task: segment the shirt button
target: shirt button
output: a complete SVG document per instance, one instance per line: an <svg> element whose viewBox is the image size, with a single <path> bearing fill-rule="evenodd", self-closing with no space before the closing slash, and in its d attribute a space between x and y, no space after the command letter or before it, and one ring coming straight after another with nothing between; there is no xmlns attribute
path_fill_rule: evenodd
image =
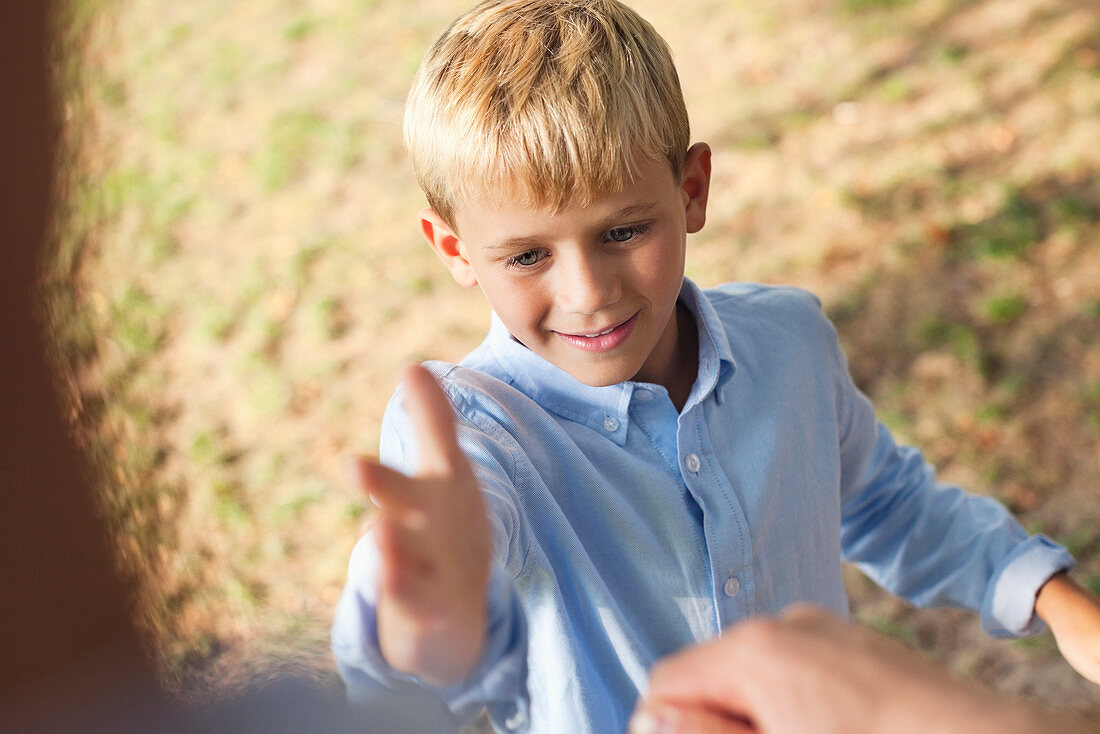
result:
<svg viewBox="0 0 1100 734"><path fill-rule="evenodd" d="M688 470L693 473L697 473L700 470L701 464L698 454L692 453L685 457L685 465Z"/></svg>
<svg viewBox="0 0 1100 734"><path fill-rule="evenodd" d="M606 416L604 422L604 428L609 432L614 432L618 430L620 423L618 419L613 416Z"/></svg>
<svg viewBox="0 0 1100 734"><path fill-rule="evenodd" d="M508 730L514 731L519 729L527 723L527 717L525 711L521 708L517 707L512 716L505 720L505 725Z"/></svg>
<svg viewBox="0 0 1100 734"><path fill-rule="evenodd" d="M729 577L726 581L723 587L723 591L727 597L734 597L739 593L741 586L739 580L735 577Z"/></svg>
<svg viewBox="0 0 1100 734"><path fill-rule="evenodd" d="M635 391L635 396L637 400L645 402L651 401L654 397L653 391L644 388L640 388Z"/></svg>

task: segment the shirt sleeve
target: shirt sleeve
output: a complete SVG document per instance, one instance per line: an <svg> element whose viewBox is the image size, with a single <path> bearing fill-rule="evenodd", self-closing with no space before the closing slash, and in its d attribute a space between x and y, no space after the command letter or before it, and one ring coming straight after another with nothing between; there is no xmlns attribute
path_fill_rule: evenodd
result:
<svg viewBox="0 0 1100 734"><path fill-rule="evenodd" d="M451 731L455 725L470 722L484 706L495 721L526 720L529 707L527 684L527 624L513 581L523 559L519 517L507 469L500 463L501 455L479 429L467 420L458 420L459 442L471 461L485 497L494 547L494 559L487 592L486 648L476 670L459 683L445 689L392 669L380 653L376 622L377 582L381 556L370 532L357 542L349 563L348 579L337 606L331 636L333 652L351 704L368 709L404 699L420 715L434 706L442 710L432 731ZM384 464L410 474L415 468L415 435L402 405L400 389L388 406L382 429L379 457ZM457 397L452 386L445 386L453 401Z"/></svg>
<svg viewBox="0 0 1100 734"><path fill-rule="evenodd" d="M1024 635L1042 630L1042 623L1034 613L1035 598L1041 586L1054 574L1073 565L1074 560L1065 549L1042 536L1030 536L1004 506L992 498L969 494L956 486L937 481L934 471L917 449L896 444L888 429L876 420L871 403L852 382L832 326L823 318L828 327L827 348L833 356L841 459L842 549L846 560L854 563L882 587L920 606L958 606L980 612L983 630L994 636Z"/></svg>

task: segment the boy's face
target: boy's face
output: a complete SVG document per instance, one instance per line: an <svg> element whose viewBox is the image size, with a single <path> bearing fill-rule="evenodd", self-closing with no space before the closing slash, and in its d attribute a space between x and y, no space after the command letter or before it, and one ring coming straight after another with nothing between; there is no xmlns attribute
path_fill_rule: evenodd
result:
<svg viewBox="0 0 1100 734"><path fill-rule="evenodd" d="M678 373L695 359L679 359L676 303L683 277L687 234L703 227L710 172L710 149L699 143L689 150L682 181L675 181L667 160L651 160L640 166L638 176L624 190L586 205L552 213L508 200L466 202L455 211L456 233L429 209L420 213L423 232L460 285L479 285L496 314L518 341L583 383L600 387L633 379L667 386L686 377Z"/></svg>

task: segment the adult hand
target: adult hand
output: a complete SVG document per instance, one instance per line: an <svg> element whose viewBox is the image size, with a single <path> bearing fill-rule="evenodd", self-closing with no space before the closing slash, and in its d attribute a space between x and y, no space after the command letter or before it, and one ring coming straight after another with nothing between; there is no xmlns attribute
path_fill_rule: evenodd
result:
<svg viewBox="0 0 1100 734"><path fill-rule="evenodd" d="M689 649L657 664L651 672L648 691L631 722L630 734L745 734L749 732L765 734L851 734L855 733L894 734L941 732L1008 734L1043 731L1076 732L1096 731L1078 719L1040 710L963 685L894 640L850 624L820 610L799 605L778 618L756 618L732 627L719 639Z"/></svg>
<svg viewBox="0 0 1100 734"><path fill-rule="evenodd" d="M419 442L418 472L410 477L367 459L356 459L355 470L361 487L378 507L373 519L374 535L382 557L377 618L381 652L391 666L441 687L455 683L474 668L481 655L485 640L486 596L491 552L490 535L484 502L472 469L457 442L452 405L429 371L418 365L407 368L404 380L407 405Z"/></svg>

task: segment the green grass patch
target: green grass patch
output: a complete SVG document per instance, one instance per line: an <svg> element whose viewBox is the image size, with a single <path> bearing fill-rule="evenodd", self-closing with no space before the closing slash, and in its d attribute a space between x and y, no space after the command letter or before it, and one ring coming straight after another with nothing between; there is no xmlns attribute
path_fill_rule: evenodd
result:
<svg viewBox="0 0 1100 734"><path fill-rule="evenodd" d="M1086 429L1090 431L1100 433L1100 382L1094 382L1081 390L1081 400L1085 410L1085 416L1084 420Z"/></svg>
<svg viewBox="0 0 1100 734"><path fill-rule="evenodd" d="M940 50L940 57L943 61L952 66L960 64L969 54L969 49L961 44L947 43Z"/></svg>
<svg viewBox="0 0 1100 734"><path fill-rule="evenodd" d="M139 286L130 283L110 306L111 321L110 325L112 337L133 356L142 356L154 352L162 345L166 332L164 320L166 313L163 306L155 302L152 296Z"/></svg>
<svg viewBox="0 0 1100 734"><path fill-rule="evenodd" d="M1097 532L1086 528L1079 528L1069 533L1058 536L1055 540L1063 545L1073 556L1080 556L1097 544Z"/></svg>
<svg viewBox="0 0 1100 734"><path fill-rule="evenodd" d="M918 337L923 349L946 349L961 360L970 363L976 363L981 353L979 336L976 330L968 324L960 322L950 321L940 317L934 316L922 322L918 328Z"/></svg>
<svg viewBox="0 0 1100 734"><path fill-rule="evenodd" d="M136 209L141 223L137 236L127 238L127 242L133 250L130 254L144 266L153 266L162 262L176 252L177 244L173 231L173 226L190 213L198 198L197 194L186 191L180 183L178 175L172 170L154 171L138 165L129 165L111 169L100 180L79 184L74 200L76 210L73 214L90 227L115 221L125 212Z"/></svg>
<svg viewBox="0 0 1100 734"><path fill-rule="evenodd" d="M208 432L205 431L198 434L193 440L190 449L190 457L193 462L199 465L211 466L219 463L221 454L218 445L218 441Z"/></svg>
<svg viewBox="0 0 1100 734"><path fill-rule="evenodd" d="M426 295L435 290L437 284L435 279L431 277L420 275L414 275L407 278L405 282L405 289L411 294L415 296L421 296Z"/></svg>
<svg viewBox="0 0 1100 734"><path fill-rule="evenodd" d="M125 105L128 99L128 91L125 83L122 79L106 78L101 81L99 88L99 97L108 107L116 109L120 108Z"/></svg>
<svg viewBox="0 0 1100 734"><path fill-rule="evenodd" d="M983 405L979 413L979 418L985 416L990 420L1000 420L1008 417L1024 396L1031 382L1031 377L1027 372L1010 369L1000 376L990 393L992 401Z"/></svg>
<svg viewBox="0 0 1100 734"><path fill-rule="evenodd" d="M320 139L327 131L328 124L325 118L316 112L298 110L280 114L269 124L263 145L254 159L253 168L262 188L268 193L277 192L305 173L310 160L319 149Z"/></svg>
<svg viewBox="0 0 1100 734"><path fill-rule="evenodd" d="M214 480L211 486L215 501L215 514L225 523L232 526L245 526L251 521L251 514L243 502L241 489L233 482L224 479Z"/></svg>
<svg viewBox="0 0 1100 734"><path fill-rule="evenodd" d="M857 13L894 10L905 7L911 4L912 0L841 0L840 7L845 12L854 14Z"/></svg>
<svg viewBox="0 0 1100 734"><path fill-rule="evenodd" d="M283 38L292 41L299 41L303 40L309 36L315 31L319 24L318 20L314 17L310 16L303 16L296 19L284 27L282 31Z"/></svg>
<svg viewBox="0 0 1100 734"><path fill-rule="evenodd" d="M1008 324L1016 321L1027 311L1027 303L1025 298L1019 295L1007 295L1005 296L994 296L984 301L981 307L984 314L993 322L999 324Z"/></svg>
<svg viewBox="0 0 1100 734"><path fill-rule="evenodd" d="M1073 195L1066 195L1054 200L1051 206L1051 212L1057 225L1075 230L1080 225L1095 221L1098 217L1096 208L1083 198Z"/></svg>
<svg viewBox="0 0 1100 734"><path fill-rule="evenodd" d="M233 450L226 445L221 435L216 435L208 431L200 431L194 438L189 449L189 457L197 466L212 467L233 463L241 458L241 452Z"/></svg>
<svg viewBox="0 0 1100 734"><path fill-rule="evenodd" d="M314 324L314 328L324 340L334 340L342 337L348 332L352 323L350 315L342 299L334 296L330 296L321 299L316 303L311 320Z"/></svg>
<svg viewBox="0 0 1100 734"><path fill-rule="evenodd" d="M204 341L210 343L219 343L227 341L237 329L238 324L237 316L228 306L218 303L211 303L201 315L196 329L199 337Z"/></svg>
<svg viewBox="0 0 1100 734"><path fill-rule="evenodd" d="M264 599L266 590L261 585L244 583L239 579L232 577L225 582L224 592L227 599L235 603L238 608L252 609L258 606Z"/></svg>
<svg viewBox="0 0 1100 734"><path fill-rule="evenodd" d="M1010 415L1010 411L1003 405L999 403L985 403L977 410L976 417L979 422L987 424L998 423L1006 419Z"/></svg>
<svg viewBox="0 0 1100 734"><path fill-rule="evenodd" d="M882 633L902 641L914 649L920 649L920 641L916 628L906 622L882 615L874 614L859 615L859 621L872 627Z"/></svg>
<svg viewBox="0 0 1100 734"><path fill-rule="evenodd" d="M229 41L220 41L215 47L214 52L207 66L208 83L212 88L222 90L235 86L239 83L243 73L249 62L247 53L238 45Z"/></svg>
<svg viewBox="0 0 1100 734"><path fill-rule="evenodd" d="M879 87L878 94L886 103L896 103L903 102L911 96L913 91L911 85L902 77L895 75L888 79Z"/></svg>
<svg viewBox="0 0 1100 734"><path fill-rule="evenodd" d="M293 391L291 385L284 377L274 370L259 370L250 375L248 384L247 393L249 403L260 415L274 415L286 410L290 407L293 397Z"/></svg>
<svg viewBox="0 0 1100 734"><path fill-rule="evenodd" d="M1043 229L1040 208L1020 191L1016 189L1009 191L1001 210L981 222L957 226L951 233L958 253L965 257L976 257L1000 259L1024 257L1043 237Z"/></svg>
<svg viewBox="0 0 1100 734"><path fill-rule="evenodd" d="M274 512L274 519L278 521L284 521L298 518L307 507L321 503L323 500L323 493L316 491L309 491L303 493L289 501L283 503L277 507Z"/></svg>
<svg viewBox="0 0 1100 734"><path fill-rule="evenodd" d="M300 289L305 288L309 283L313 270L330 248L328 241L304 247L295 253L290 264L290 271L295 286Z"/></svg>
<svg viewBox="0 0 1100 734"><path fill-rule="evenodd" d="M1092 575L1083 580L1083 586L1091 593L1100 597L1100 574L1096 575Z"/></svg>
<svg viewBox="0 0 1100 734"><path fill-rule="evenodd" d="M95 19L103 16L112 6L117 4L117 0L68 0L68 2L56 3L57 22L56 27L63 29L71 37L77 37L85 34Z"/></svg>
<svg viewBox="0 0 1100 734"><path fill-rule="evenodd" d="M1040 634L1024 637L1016 638L1010 641L1013 646L1025 651L1030 655L1041 657L1048 657L1057 654L1058 650L1056 642L1053 637L1048 631Z"/></svg>

